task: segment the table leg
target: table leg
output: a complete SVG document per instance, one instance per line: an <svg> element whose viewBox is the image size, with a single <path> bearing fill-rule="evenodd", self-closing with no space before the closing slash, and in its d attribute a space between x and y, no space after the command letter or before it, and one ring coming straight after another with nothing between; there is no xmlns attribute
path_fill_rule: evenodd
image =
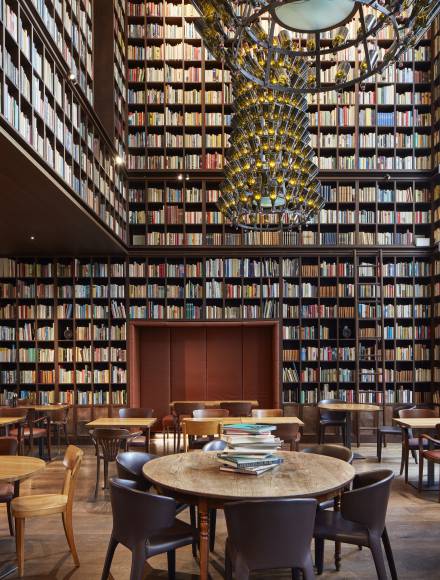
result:
<svg viewBox="0 0 440 580"><path fill-rule="evenodd" d="M146 453L150 453L150 429L151 428L147 427L144 432L145 438L145 449Z"/></svg>
<svg viewBox="0 0 440 580"><path fill-rule="evenodd" d="M341 542L337 541L335 543L335 552L334 557L336 570L340 572L341 562ZM335 512L339 512L341 508L341 496L339 495L335 497L334 502L334 510Z"/></svg>
<svg viewBox="0 0 440 580"><path fill-rule="evenodd" d="M352 426L351 414L352 413L348 412L347 411L346 431L346 445L350 450L351 448Z"/></svg>
<svg viewBox="0 0 440 580"><path fill-rule="evenodd" d="M208 580L209 576L209 549L210 527L210 515L208 505L206 500L200 499L198 507L199 511L199 530L200 538L199 536L200 564L200 580Z"/></svg>
<svg viewBox="0 0 440 580"><path fill-rule="evenodd" d="M434 471L434 462L432 461L427 461L428 465L427 470L427 481L428 487L433 487L435 482ZM429 449L434 449L434 446L430 440L429 443ZM419 460L420 462L420 458L419 456Z"/></svg>

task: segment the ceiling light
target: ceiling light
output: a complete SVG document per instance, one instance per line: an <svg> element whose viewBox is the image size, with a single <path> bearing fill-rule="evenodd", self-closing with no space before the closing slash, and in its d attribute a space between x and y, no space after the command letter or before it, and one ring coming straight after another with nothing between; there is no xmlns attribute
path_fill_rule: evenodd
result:
<svg viewBox="0 0 440 580"><path fill-rule="evenodd" d="M332 29L345 20L356 10L356 4L355 0L293 0L289 2L274 3L273 9L273 14L281 25L292 30L303 31L315 31Z"/></svg>
<svg viewBox="0 0 440 580"><path fill-rule="evenodd" d="M31 241L35 240L35 236L31 235L30 238L30 240L33 240Z"/></svg>

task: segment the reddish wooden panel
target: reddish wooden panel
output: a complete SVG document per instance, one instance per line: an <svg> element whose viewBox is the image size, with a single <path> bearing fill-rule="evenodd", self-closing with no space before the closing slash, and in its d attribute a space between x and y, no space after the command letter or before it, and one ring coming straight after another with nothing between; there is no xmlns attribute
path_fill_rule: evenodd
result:
<svg viewBox="0 0 440 580"><path fill-rule="evenodd" d="M150 407L154 409L156 417L161 417L169 413L170 389L170 329L166 327L146 327L141 329L139 336L140 342L139 347L140 381L140 403L142 407Z"/></svg>
<svg viewBox="0 0 440 580"><path fill-rule="evenodd" d="M242 371L243 362L242 353L242 330L241 326L226 327L227 326L220 326L216 327L207 327L206 331L207 337L207 400L236 399L243 399Z"/></svg>
<svg viewBox="0 0 440 580"><path fill-rule="evenodd" d="M259 327L253 326L243 326L243 399L258 400L260 408L272 408L274 403L273 396L273 328L266 326Z"/></svg>
<svg viewBox="0 0 440 580"><path fill-rule="evenodd" d="M171 328L171 346L170 355L171 359L170 363L171 367L171 400L203 400L207 398L206 383L206 329L202 327L190 327L186 326Z"/></svg>

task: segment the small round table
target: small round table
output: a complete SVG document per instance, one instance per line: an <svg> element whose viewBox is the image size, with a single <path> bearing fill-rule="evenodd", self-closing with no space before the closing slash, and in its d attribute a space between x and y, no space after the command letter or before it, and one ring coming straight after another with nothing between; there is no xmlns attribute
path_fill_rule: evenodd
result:
<svg viewBox="0 0 440 580"><path fill-rule="evenodd" d="M312 497L320 501L338 496L342 490L354 479L355 471L351 465L340 460L320 455L291 452L277 452L285 461L278 467L257 477L220 471L215 452L203 452L195 451L189 453L168 455L147 463L143 466L143 475L163 493L173 497L180 502L198 505L200 520L200 576L202 580L208 580L209 550L209 510L213 508L221 508L228 502L249 499L299 498Z"/></svg>
<svg viewBox="0 0 440 580"><path fill-rule="evenodd" d="M16 487L16 492L18 492L18 483L33 476L38 472L45 468L45 462L38 458L23 456L6 456L2 455L0 458L0 482L14 483ZM9 562L0 567L0 580L1 580L17 570L17 566L15 563Z"/></svg>

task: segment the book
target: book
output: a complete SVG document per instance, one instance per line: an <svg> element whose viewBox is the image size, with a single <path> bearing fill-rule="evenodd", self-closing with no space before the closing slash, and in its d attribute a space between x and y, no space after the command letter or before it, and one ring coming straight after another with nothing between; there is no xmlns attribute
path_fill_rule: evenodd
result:
<svg viewBox="0 0 440 580"><path fill-rule="evenodd" d="M266 456L258 458L252 459L243 454L243 456L237 455L232 455L220 453L217 457L219 462L225 464L229 466L240 468L252 468L269 465L275 465L283 463L283 459L274 455L270 454Z"/></svg>
<svg viewBox="0 0 440 580"><path fill-rule="evenodd" d="M278 463L273 465L263 466L255 468L249 468L243 469L239 468L235 468L224 466L220 466L220 471L250 475L254 475L257 476L272 470L278 466Z"/></svg>
<svg viewBox="0 0 440 580"><path fill-rule="evenodd" d="M271 425L257 424L232 424L224 426L224 431L225 435L246 433L259 434L270 434L270 432L276 430L276 426Z"/></svg>

